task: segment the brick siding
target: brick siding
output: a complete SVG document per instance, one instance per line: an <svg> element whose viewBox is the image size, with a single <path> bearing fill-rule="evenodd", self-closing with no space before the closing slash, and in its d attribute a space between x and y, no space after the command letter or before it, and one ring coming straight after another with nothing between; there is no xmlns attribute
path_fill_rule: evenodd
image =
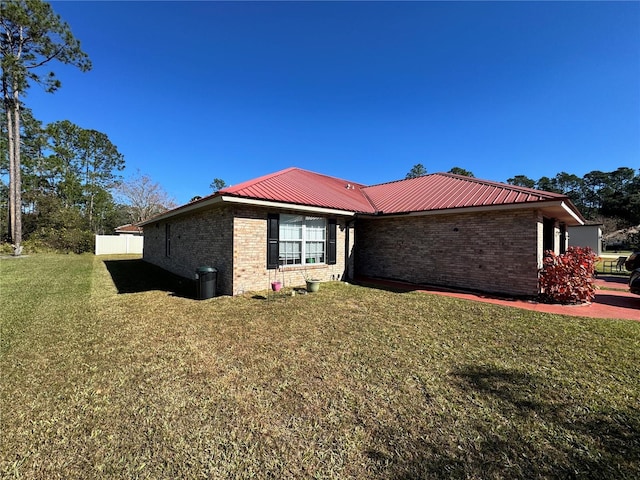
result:
<svg viewBox="0 0 640 480"><path fill-rule="evenodd" d="M349 279L354 267L353 258L354 236L353 222L347 227L348 219L339 218L337 228L337 256L335 265L315 265L311 267L286 267L278 271L266 269L267 213L285 213L300 214L300 211L274 211L256 207L221 205L145 226L143 259L183 277L194 279L196 267L207 265L218 269L217 294L233 295L251 291L262 291L270 288L270 281L284 281L286 286L305 286L304 274L324 281ZM165 227L170 223L171 243L171 254L167 257L165 253Z"/></svg>
<svg viewBox="0 0 640 480"><path fill-rule="evenodd" d="M539 213L533 210L505 210L498 212L488 212L385 218L358 219L356 226L357 234L355 267L358 275L402 280L413 283L438 285L514 295L536 295L538 291L537 274L541 256L542 225Z"/></svg>
<svg viewBox="0 0 640 480"><path fill-rule="evenodd" d="M196 269L201 266L210 266L217 269L217 294L228 294L232 293L233 269L232 251L233 239L233 218L227 206L219 206L212 208L206 209L145 226L143 259L148 262L159 266L171 272L189 279L194 279ZM165 255L165 231L166 223L170 224L171 248L170 257Z"/></svg>
<svg viewBox="0 0 640 480"><path fill-rule="evenodd" d="M270 288L270 282L277 280L288 286L305 286L305 274L323 281L342 280L349 276L349 268L353 271L353 260L352 256L354 236L352 224L348 229L350 235L347 235L347 220L343 218L337 219L337 256L335 265L317 265L304 267L294 266L284 267L278 270L270 270L266 269L267 259L267 213L288 213L300 215L300 211L270 211L265 209L248 207L234 207L234 238L233 257L234 261L233 278L234 285L233 293L238 294L250 291L262 291ZM346 255L349 255L347 264L345 262ZM349 241L348 247L346 243L347 237Z"/></svg>

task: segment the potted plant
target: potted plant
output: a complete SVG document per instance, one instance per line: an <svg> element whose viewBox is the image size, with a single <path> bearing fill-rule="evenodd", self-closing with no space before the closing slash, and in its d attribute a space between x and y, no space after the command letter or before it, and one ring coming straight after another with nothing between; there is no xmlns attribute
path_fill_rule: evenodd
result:
<svg viewBox="0 0 640 480"><path fill-rule="evenodd" d="M309 293L316 292L319 290L320 282L320 280L315 278L310 277L305 269L303 272L303 274L306 284L306 289Z"/></svg>
<svg viewBox="0 0 640 480"><path fill-rule="evenodd" d="M310 279L306 280L306 290L311 293L312 292L317 292L319 289L320 284L320 280L316 279Z"/></svg>

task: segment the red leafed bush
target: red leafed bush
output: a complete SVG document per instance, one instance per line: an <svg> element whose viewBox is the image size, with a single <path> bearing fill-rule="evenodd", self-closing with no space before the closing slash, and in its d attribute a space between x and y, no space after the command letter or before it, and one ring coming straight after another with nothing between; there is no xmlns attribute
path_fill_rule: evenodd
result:
<svg viewBox="0 0 640 480"><path fill-rule="evenodd" d="M595 265L597 257L590 247L569 247L563 255L555 255L553 251L545 251L543 263L539 278L541 298L545 301L566 304L574 304L590 302L595 298L596 288L594 282Z"/></svg>

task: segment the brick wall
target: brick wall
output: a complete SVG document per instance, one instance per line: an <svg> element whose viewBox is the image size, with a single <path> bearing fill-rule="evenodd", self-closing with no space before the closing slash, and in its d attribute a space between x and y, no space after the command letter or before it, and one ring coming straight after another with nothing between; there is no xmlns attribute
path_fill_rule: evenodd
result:
<svg viewBox="0 0 640 480"><path fill-rule="evenodd" d="M337 238L337 260L335 265L315 265L311 267L287 267L278 271L266 269L267 213L284 213L301 214L295 211L272 211L253 207L222 205L145 226L144 249L143 259L183 277L194 279L197 266L208 265L218 269L217 293L227 295L266 290L275 278L289 286L305 286L304 273L324 281L346 279L353 270L353 251L354 243L353 222L347 227L347 219L338 219ZM167 222L171 226L171 256L165 256L165 230Z"/></svg>
<svg viewBox="0 0 640 480"><path fill-rule="evenodd" d="M541 227L539 213L533 210L514 210L510 211L384 218L357 219L356 270L358 275L396 279L416 283L431 284L515 295L537 295L537 273L541 255L539 243Z"/></svg>
<svg viewBox="0 0 640 480"><path fill-rule="evenodd" d="M233 293L237 294L249 291L260 291L270 288L270 282L275 280L284 281L286 286L305 286L304 273L324 281L344 279L348 274L345 264L345 256L349 255L347 264L353 268L353 257L345 252L352 252L354 235L352 225L347 228L346 219L338 219L337 238L337 257L335 265L316 265L305 268L292 266L283 268L279 270L267 270L266 266L267 260L267 213L283 213L302 214L295 211L269 211L265 209L246 207L234 207L233 283Z"/></svg>
<svg viewBox="0 0 640 480"><path fill-rule="evenodd" d="M194 279L196 268L200 266L211 266L217 269L217 294L230 294L232 290L233 269L232 256L233 234L233 220L228 206L218 206L145 226L144 248L143 255L144 260L161 267L171 272L187 278ZM170 257L165 255L166 223L170 224L171 250Z"/></svg>

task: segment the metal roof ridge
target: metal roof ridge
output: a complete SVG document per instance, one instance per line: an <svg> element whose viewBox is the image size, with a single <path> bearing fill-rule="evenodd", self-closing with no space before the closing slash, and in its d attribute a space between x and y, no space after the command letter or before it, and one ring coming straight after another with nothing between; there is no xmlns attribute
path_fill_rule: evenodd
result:
<svg viewBox="0 0 640 480"><path fill-rule="evenodd" d="M416 177L410 178L399 179L381 183L365 186L365 188L370 188L388 185L393 184L420 179L421 178L437 176L442 176L454 178L462 180L471 180L476 182L474 183L493 183L499 185L509 185L507 184L502 184L499 182L492 182L477 178L443 172L433 172L435 173L430 173Z"/></svg>
<svg viewBox="0 0 640 480"><path fill-rule="evenodd" d="M297 167L289 167L275 172L274 172L255 178L247 180L235 185L224 188L218 191L224 194L225 193L232 193L238 190L261 183L266 180L277 177L289 172L297 169Z"/></svg>
<svg viewBox="0 0 640 480"><path fill-rule="evenodd" d="M437 172L432 175L439 175L456 179L473 183L505 189L511 190L530 195L544 196L552 198L569 198L566 194L532 188L509 184L505 182L501 182L462 175L445 172Z"/></svg>
<svg viewBox="0 0 640 480"><path fill-rule="evenodd" d="M399 179L386 182L378 183L379 184L368 185L364 187L366 189L381 186L393 184L402 182L407 181L414 180L418 178L428 177L430 176L437 175L437 173L433 173L431 174L426 174L418 177L410 178Z"/></svg>
<svg viewBox="0 0 640 480"><path fill-rule="evenodd" d="M297 170L303 172L310 173L314 175L320 176L342 182L345 182L354 186L357 186L361 188L367 186L359 182L355 182L339 177L316 172L310 170L304 169L297 167L291 167L291 170Z"/></svg>
<svg viewBox="0 0 640 480"><path fill-rule="evenodd" d="M244 181L236 185L230 186L220 190L221 193L232 193L235 191L245 188L257 185L267 180L292 172L299 172L306 173L342 182L356 186L360 188L366 187L367 186L359 182L355 182L348 180L339 177L316 172L298 167L292 166L279 171L264 175L260 177Z"/></svg>
<svg viewBox="0 0 640 480"><path fill-rule="evenodd" d="M446 173L441 172L436 174L467 181L501 188L513 190L523 193L530 194L547 195L556 198L568 198L566 194L565 194L532 188L509 184L504 182L500 182L461 175L446 172Z"/></svg>
<svg viewBox="0 0 640 480"><path fill-rule="evenodd" d="M373 211L374 212L370 212L373 213L377 214L382 212L375 204L368 194L367 194L365 190L368 187L359 187L358 189L359 191L366 201L371 207Z"/></svg>

